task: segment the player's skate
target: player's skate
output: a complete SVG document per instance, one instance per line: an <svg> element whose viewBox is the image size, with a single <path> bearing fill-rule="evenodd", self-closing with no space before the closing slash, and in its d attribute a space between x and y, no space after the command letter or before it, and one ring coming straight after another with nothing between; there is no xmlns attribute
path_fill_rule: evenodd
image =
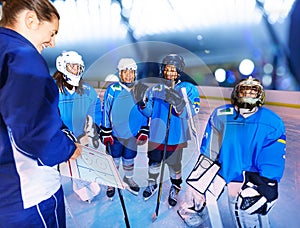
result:
<svg viewBox="0 0 300 228"><path fill-rule="evenodd" d="M157 185L155 182L150 182L149 180L149 183L145 190L144 189L143 196L145 201L146 201L154 195L157 190L158 190Z"/></svg>
<svg viewBox="0 0 300 228"><path fill-rule="evenodd" d="M127 178L125 175L123 179L123 180L128 186L127 190L131 192L132 194L137 195L138 195L140 188L137 183L132 179L134 178Z"/></svg>
<svg viewBox="0 0 300 228"><path fill-rule="evenodd" d="M173 207L177 204L178 194L181 189L180 187L175 185L176 184L172 184L171 188L170 189L168 200L169 206L171 207Z"/></svg>
<svg viewBox="0 0 300 228"><path fill-rule="evenodd" d="M108 198L112 200L114 195L115 195L115 188L111 186L108 186L107 189L106 194Z"/></svg>

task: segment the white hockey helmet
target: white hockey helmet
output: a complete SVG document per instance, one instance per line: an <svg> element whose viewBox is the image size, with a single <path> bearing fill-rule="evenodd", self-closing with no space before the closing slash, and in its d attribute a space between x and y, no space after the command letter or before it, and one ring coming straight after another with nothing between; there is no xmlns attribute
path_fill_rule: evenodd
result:
<svg viewBox="0 0 300 228"><path fill-rule="evenodd" d="M81 55L74 51L66 51L68 52L64 52L59 56L57 57L56 62L56 66L57 70L63 74L63 76L67 83L73 86L78 86L83 74L84 70L84 63Z"/></svg>
<svg viewBox="0 0 300 228"><path fill-rule="evenodd" d="M119 72L119 77L121 82L128 87L132 87L136 78L137 72L137 65L134 59L130 58L121 58L119 62L117 68ZM128 72L126 73L121 71L125 71L127 70L134 71L134 74L129 74L128 76Z"/></svg>
<svg viewBox="0 0 300 228"><path fill-rule="evenodd" d="M136 72L137 68L137 65L134 59L130 58L121 58L119 62L117 68L120 73L122 69L123 70L135 70Z"/></svg>

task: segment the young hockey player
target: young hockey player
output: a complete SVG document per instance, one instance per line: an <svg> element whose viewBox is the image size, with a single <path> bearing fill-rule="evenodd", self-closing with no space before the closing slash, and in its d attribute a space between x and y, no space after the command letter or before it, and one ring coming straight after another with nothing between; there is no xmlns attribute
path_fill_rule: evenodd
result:
<svg viewBox="0 0 300 228"><path fill-rule="evenodd" d="M203 138L201 146L201 154L213 159L219 164L220 168L217 174L224 179L227 185L228 201L230 206L231 212L237 227L269 227L268 213L278 197L278 184L284 172L286 140L284 123L278 115L263 106L265 98L265 91L259 80L251 77L241 80L233 89L231 97L231 104L226 105L216 108L209 119ZM185 207L189 210L195 208L194 201L198 205L202 205L205 199L204 197L193 193L201 187L201 183L207 182L207 174L205 180L200 178L195 189L189 188L192 194L188 193L191 197L187 199L188 204ZM195 221L201 217L201 213L191 213L194 217L193 219L186 217L185 221ZM192 172L196 173L199 171L196 167ZM182 215L184 210L177 212ZM213 181L214 176L211 176L211 181ZM201 167L200 163L197 167Z"/></svg>
<svg viewBox="0 0 300 228"><path fill-rule="evenodd" d="M100 139L105 146L110 146L113 159L117 168L119 168L122 159L123 170L125 174L123 180L129 186L128 190L132 192L133 194L138 195L140 188L133 178L134 172L134 160L137 154L137 145L143 145L147 141L149 133L148 120L139 110L137 105L135 103L132 94L132 87L134 86L137 72L137 65L133 58L121 58L117 67L119 74L120 82L113 82L105 91L103 103L103 116L101 124ZM115 187L108 186L107 191L107 196L111 199L115 193Z"/></svg>
<svg viewBox="0 0 300 228"><path fill-rule="evenodd" d="M99 144L98 129L102 117L101 108L101 102L97 93L93 87L87 83L82 81L84 69L84 63L81 55L74 51L61 52L61 55L57 57L56 62L57 71L54 73L53 77L59 89L59 108L62 120L66 125L74 134L78 140L78 142L84 145L88 145L89 140L94 148L98 148ZM99 185L95 182L90 183L83 181L73 179L73 188L76 194L84 201L90 201L99 193L100 189ZM88 138L88 141L83 139Z"/></svg>
<svg viewBox="0 0 300 228"><path fill-rule="evenodd" d="M174 54L168 54L162 61L161 68L162 84L158 84L150 88L143 84L139 83L135 89L135 97L139 104L141 110L146 116L151 117L150 128L150 136L148 146L148 185L143 193L144 200L148 200L157 190L157 179L159 175L161 163L162 161L168 165L170 175L171 185L168 202L171 207L177 205L177 195L181 189L182 177L182 166L181 164L183 148L187 147L187 142L190 138L188 127L188 117L181 88L185 88L193 116L199 112L200 104L200 99L198 90L194 85L188 82L182 82L180 78L185 64L183 59L180 55ZM168 133L168 139L165 143L166 135ZM170 122L169 127L166 127L169 120ZM163 159L164 151L166 160ZM170 110L170 103L172 106L172 110Z"/></svg>
<svg viewBox="0 0 300 228"><path fill-rule="evenodd" d="M74 143L75 138L63 124L58 111L58 90L51 76L47 65L41 53L46 47L55 47L55 39L59 26L59 14L49 0L10 0L6 1L0 0L2 4L2 11L0 25L0 181L0 227L66 227L66 219L63 189L61 185L58 164L79 156L82 149Z"/></svg>

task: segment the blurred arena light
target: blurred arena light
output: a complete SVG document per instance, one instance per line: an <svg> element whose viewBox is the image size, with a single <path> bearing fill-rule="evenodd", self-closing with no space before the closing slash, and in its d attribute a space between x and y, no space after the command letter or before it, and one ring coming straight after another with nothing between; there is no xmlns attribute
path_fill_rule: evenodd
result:
<svg viewBox="0 0 300 228"><path fill-rule="evenodd" d="M255 66L252 60L248 59L244 59L240 62L239 66L239 70L241 74L245 75L249 75L253 73Z"/></svg>
<svg viewBox="0 0 300 228"><path fill-rule="evenodd" d="M226 72L223 68L219 68L217 69L216 69L214 74L217 81L220 83L224 82L226 79Z"/></svg>

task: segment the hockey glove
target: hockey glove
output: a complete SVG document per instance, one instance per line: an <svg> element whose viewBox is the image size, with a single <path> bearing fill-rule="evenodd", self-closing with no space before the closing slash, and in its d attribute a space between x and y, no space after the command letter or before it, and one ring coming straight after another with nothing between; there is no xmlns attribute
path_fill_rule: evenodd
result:
<svg viewBox="0 0 300 228"><path fill-rule="evenodd" d="M94 148L98 148L99 146L99 137L100 129L97 124L93 122L93 118L89 115L87 115L85 124L84 131L87 137L88 137L88 141L92 143L89 144L92 144Z"/></svg>
<svg viewBox="0 0 300 228"><path fill-rule="evenodd" d="M101 126L100 129L100 134L99 136L102 143L106 146L107 146L109 142L111 146L112 145L114 144L114 140L112 134L112 128L106 128Z"/></svg>
<svg viewBox="0 0 300 228"><path fill-rule="evenodd" d="M151 88L151 93L152 97L158 99L165 100L166 96L166 92L167 88L166 86L162 84L157 84L159 85L156 85L152 87Z"/></svg>
<svg viewBox="0 0 300 228"><path fill-rule="evenodd" d="M183 111L185 106L185 102L183 98L180 94L180 93L175 90L171 88L167 89L166 90L166 94L165 101L171 104L174 108L176 112L176 113L180 115Z"/></svg>
<svg viewBox="0 0 300 228"><path fill-rule="evenodd" d="M242 190L239 195L237 201L237 205L240 209L245 211L250 214L259 214L266 215L269 211L276 201L278 197L278 184L276 180L272 180L261 176L255 172L245 172L245 181L242 187Z"/></svg>
<svg viewBox="0 0 300 228"><path fill-rule="evenodd" d="M146 100L147 100L145 96L146 92L148 88L148 86L142 83L139 82L134 86L133 91L133 96L135 101L138 105L142 107L145 106Z"/></svg>
<svg viewBox="0 0 300 228"><path fill-rule="evenodd" d="M142 126L137 135L136 145L137 144L138 145L144 145L148 139L149 133L149 126Z"/></svg>

